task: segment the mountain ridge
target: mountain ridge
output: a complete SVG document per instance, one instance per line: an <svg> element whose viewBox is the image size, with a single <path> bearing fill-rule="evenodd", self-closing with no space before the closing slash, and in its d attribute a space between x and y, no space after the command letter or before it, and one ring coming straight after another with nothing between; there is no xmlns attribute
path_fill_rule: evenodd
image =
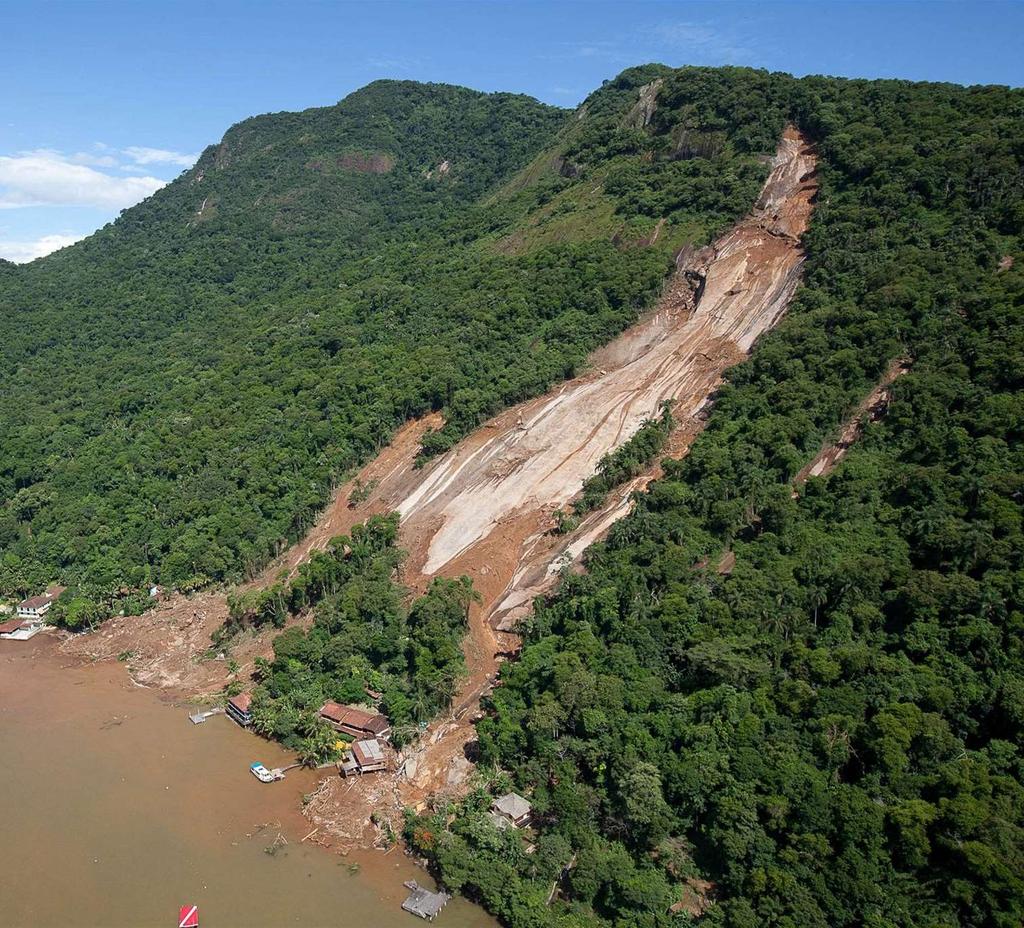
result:
<svg viewBox="0 0 1024 928"><path fill-rule="evenodd" d="M653 463L624 443L597 464L603 489L653 465L645 492L607 502L633 510L520 616L521 649L488 694L469 744L455 737L457 769L478 774L405 819L406 837L452 891L463 891L516 928L665 928L686 917L724 928L936 928L1012 928L1024 920L1024 506L1024 325L1024 92L1007 88L835 80L733 68L628 70L568 117L512 99L500 115L465 95L405 87L393 102L401 127L360 119L317 154L317 139L266 152L271 136L207 181L216 202L181 184L93 242L5 275L0 304L0 592L10 595L64 578L70 587L50 613L69 628L91 627L111 614L127 630L154 580L177 590L181 608L219 596L211 587L249 577L310 525L334 486L410 419L440 427L403 432L403 468L420 440L421 486L451 477L451 461L486 435L459 442L483 421L583 372L588 356L642 316L670 280L680 311L649 330L678 334L702 303L742 310L747 248L738 247L718 285L708 279L704 247L746 215L750 240L796 246L763 190L769 155L789 124L814 146L817 175L790 177L814 210L795 257L804 275L783 316L701 407L701 432L684 457ZM310 536L296 572L233 602L214 640L230 651L233 631L293 621L266 658L227 689L251 688L260 730L315 759L334 747L315 710L326 699L376 699L413 740L420 722L452 702L462 664L457 638L475 606L472 585L448 577L411 605L397 586L399 518L392 514L333 541ZM497 829L487 812L496 793L530 796L531 830ZM479 175L439 169L455 128ZM481 493L531 460L501 456L475 483ZM854 435L835 468L801 482L818 454ZM397 169L377 142L401 136L420 155ZM853 426L886 376L906 365L885 391L885 414ZM206 646L190 617L163 632ZM375 488L353 483L350 503L372 498ZM506 412L507 440L526 445ZM550 530L572 532L564 511Z"/></svg>

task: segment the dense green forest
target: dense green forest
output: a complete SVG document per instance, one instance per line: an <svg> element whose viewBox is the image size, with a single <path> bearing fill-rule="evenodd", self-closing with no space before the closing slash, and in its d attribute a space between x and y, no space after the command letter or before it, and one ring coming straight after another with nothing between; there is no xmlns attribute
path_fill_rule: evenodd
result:
<svg viewBox="0 0 1024 928"><path fill-rule="evenodd" d="M534 826L527 835L496 830L486 817L487 795L475 793L452 820L449 807L410 823L409 838L434 860L447 884L481 900L512 926L569 925L663 926L712 900L700 923L745 928L1019 926L1024 920L1024 565L1022 559L1024 308L1021 238L1024 227L1024 93L1000 88L834 80L732 72L733 96L719 94L723 72L684 69L665 81L642 174L656 175L670 139L705 131L735 133L751 112L792 118L817 140L822 188L810 231L805 283L783 323L727 379L702 436L588 557L585 576L569 575L527 622L521 659L506 667L478 731L483 772L495 765L534 804ZM871 426L834 473L794 493L793 478L895 357L911 358L912 372L897 381L887 417ZM582 162L621 142L620 131L591 134L580 147ZM736 564L718 572L728 551Z"/></svg>
<svg viewBox="0 0 1024 928"><path fill-rule="evenodd" d="M1024 567L1022 563L1024 307L1024 92L1002 88L803 78L746 70L643 66L605 84L572 115L520 97L409 83L379 82L324 110L262 117L237 125L184 176L85 242L27 266L0 265L0 592L22 592L62 578L88 614L152 580L182 588L244 576L306 528L336 481L409 417L439 408L447 425L424 440L424 456L443 450L487 415L568 375L653 299L682 244L701 244L751 208L783 125L794 121L818 146L821 189L808 235L804 283L784 320L728 378L691 453L666 473L525 624L522 658L506 667L478 727L482 787L465 802L410 819L408 834L450 888L477 898L511 926L665 926L710 902L702 923L730 927L1015 928L1024 921ZM283 633L261 674L255 705L261 730L314 757L324 748L312 711L323 698L354 699L373 689L403 734L446 703L462 664L458 647L472 588L446 580L409 605L395 582L394 520L376 520L314 557L294 581L231 603L237 622L281 622L287 613L313 608L313 628ZM793 479L897 357L912 367L894 386L891 404L831 475L794 489ZM488 792L512 786L532 800L535 820L527 832L497 830L487 818ZM605 492L657 448L657 422L634 449L608 459L590 494ZM637 110L638 94L659 79L653 111Z"/></svg>
<svg viewBox="0 0 1024 928"><path fill-rule="evenodd" d="M752 149L726 144L696 172L675 171L656 205L641 196L649 168L639 166L641 130L595 159L606 189L565 166L593 147L590 126L623 121L619 110L662 67L638 68L594 96L594 116L580 119L527 98L405 82L377 82L329 108L259 117L236 125L177 180L81 244L25 266L5 265L0 287L0 595L31 592L56 579L75 586L100 615L116 593L158 582L181 590L245 576L308 528L338 478L381 447L398 423L433 409L444 411L446 428L426 436L424 455L442 450L485 417L575 372L588 352L625 327L658 291L680 241L702 242L749 208L765 170ZM657 211L671 220L655 247L643 247ZM773 127L756 140L765 152L774 146Z"/></svg>
<svg viewBox="0 0 1024 928"><path fill-rule="evenodd" d="M435 578L423 595L408 603L408 593L394 579L404 554L397 548L398 516L394 514L355 526L350 537L338 536L325 551L316 551L292 580L230 601L231 620L222 632L225 641L241 626L256 626L269 621L281 628L288 615L312 608L315 620L308 632L295 624L274 639L272 662L258 658L253 708L254 730L297 751L302 759L318 763L333 754L337 735L318 718L319 709L327 699L345 703L377 702L392 722L392 742L400 746L450 702L466 666L461 647L471 604L478 598L468 578Z"/></svg>
<svg viewBox="0 0 1024 928"><path fill-rule="evenodd" d="M676 423L671 411L671 402L662 404L662 413L658 418L645 420L631 437L618 448L604 456L599 462L595 473L584 481L580 494L573 504L575 514L581 516L600 507L611 490L641 473L663 450Z"/></svg>

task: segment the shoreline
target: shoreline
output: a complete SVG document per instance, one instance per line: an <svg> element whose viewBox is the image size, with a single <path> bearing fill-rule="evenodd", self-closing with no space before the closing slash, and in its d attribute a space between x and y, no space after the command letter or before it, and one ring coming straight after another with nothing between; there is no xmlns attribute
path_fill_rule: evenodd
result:
<svg viewBox="0 0 1024 928"><path fill-rule="evenodd" d="M103 836L90 837L93 827L105 833L112 817L129 816L122 826L139 851L131 854L133 862L153 862L152 836L185 827L177 818L195 816L204 836L189 828L190 841L200 840L187 854L220 858L226 849L260 863L283 854L290 863L273 868L288 882L299 868L301 877L332 874L340 867L360 880L362 894L386 903L399 925L409 923L400 908L409 878L434 887L434 880L400 839L382 851L336 838L305 814L302 797L339 776L302 768L290 772L282 783L259 784L246 768L256 759L278 767L288 754L278 743L257 737L226 718L214 717L202 725L192 725L180 696L136 683L110 660L89 661L61 650L61 632L48 632L28 642L0 642L0 734L15 778L20 765L28 763L32 751L44 750L36 741L53 741L53 752L68 751L88 774L70 786L83 792L81 800L72 800L79 828L72 834L65 829L66 814L45 795L37 797L43 812L32 816L32 829L42 825L55 843L57 859L66 868L65 854L80 860L82 839L101 864L113 854ZM494 924L487 914L461 898L456 908L462 925ZM132 816L137 791L152 782L149 801L137 819ZM20 839L16 820L10 835L28 846L30 856L46 843L41 838ZM166 789L181 796L182 805L160 812ZM65 779L65 764L51 763L47 776ZM57 924L33 917L10 924ZM145 920L113 920L114 924L151 924ZM31 891L31 881L21 880L23 894Z"/></svg>
<svg viewBox="0 0 1024 928"><path fill-rule="evenodd" d="M224 703L212 696L192 694L179 690L142 683L135 679L125 661L109 656L91 658L83 653L65 650L65 642L94 632L72 633L50 626L32 640L32 651L22 656L35 662L40 660L52 662L59 671L105 669L123 677L126 689L147 691L164 707L181 710L183 723L189 723L186 710ZM381 853L388 854L397 849L405 856L412 856L399 828L395 829L396 840L386 849L377 843L380 830L372 836L368 834L372 824L368 819L361 823L353 823L328 815L321 805L319 811L309 803L300 802L294 811L297 816L326 834L307 836L308 842L345 859L355 855L368 859ZM381 811L375 800L384 786L395 777L367 775L344 781L332 764L331 769L300 767L288 773L292 779L304 778L311 781L304 796L311 796L318 792L334 795L344 792L350 801L362 792L356 787L363 787L364 799L372 811ZM254 754L260 754L259 747L287 753L291 763L297 762L294 755L276 741L264 737L225 716L225 721L243 732L254 744ZM338 843L325 844L324 836L334 837ZM28 642L13 642L17 645L28 645ZM336 779L342 788L333 786Z"/></svg>

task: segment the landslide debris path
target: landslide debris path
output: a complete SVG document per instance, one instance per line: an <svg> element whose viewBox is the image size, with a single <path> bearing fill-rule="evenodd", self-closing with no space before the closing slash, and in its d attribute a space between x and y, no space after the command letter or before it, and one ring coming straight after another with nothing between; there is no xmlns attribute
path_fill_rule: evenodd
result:
<svg viewBox="0 0 1024 928"><path fill-rule="evenodd" d="M884 416L888 408L894 382L910 371L911 364L908 358L901 357L890 362L877 384L846 419L836 440L824 444L815 458L801 469L793 479L794 487L799 488L811 477L825 476L831 472L845 456L849 449L860 437L868 423L877 422ZM794 496L798 495L798 490L794 488Z"/></svg>
<svg viewBox="0 0 1024 928"><path fill-rule="evenodd" d="M592 357L591 371L543 396L509 410L482 426L447 454L418 472L402 466L371 467L360 479L378 481L368 500L353 512L344 508L344 492L335 505L337 525L390 509L401 512L401 543L409 552L402 581L422 589L433 575L470 575L484 602L473 614L466 648L469 673L450 716L429 728L418 751L410 755L403 792L407 802L459 785L465 770L464 747L473 735L472 722L481 697L493 682L499 655L515 648L515 638L507 633L537 595L551 587L561 565L572 561L631 508L630 495L658 475L657 467L621 488L570 535L552 535L553 512L568 505L605 454L622 445L665 400L673 400L678 425L667 454L682 456L703 424L702 413L727 368L746 356L758 337L778 322L797 286L804 257L799 240L808 225L817 186L815 152L796 129L788 127L779 145L769 177L753 212L712 246L683 258L654 311Z"/></svg>
<svg viewBox="0 0 1024 928"><path fill-rule="evenodd" d="M570 535L552 535L553 512L571 502L602 457L626 441L664 400L673 400L677 429L671 438L667 455L682 456L703 425L703 412L727 368L746 356L758 337L778 322L797 286L804 257L799 241L808 224L817 187L815 152L798 130L789 126L780 142L768 178L753 212L710 247L682 255L661 299L651 313L593 356L589 372L486 423L448 453L419 471L411 468L422 433L437 423L436 416L407 424L383 453L359 473L358 480L374 489L358 507L348 505L354 482L342 487L314 530L249 586L271 583L282 571L291 573L310 553L372 514L396 510L401 513L400 543L409 553L401 581L422 590L433 576L469 574L483 601L473 613L465 647L469 673L449 717L433 724L407 758L398 793L409 804L445 789L457 790L470 767L464 753L480 698L492 683L502 654L515 649L516 639L508 632L536 595L551 587L561 565L572 561L631 508L630 495L658 476L656 466L620 489ZM150 625L171 619L179 626L170 645L195 650L227 613L222 598L208 593L202 616L190 616L193 601L175 600L151 616ZM216 675L197 673L194 659L186 669L148 647L147 656L135 656L132 673L141 682L197 689L215 682ZM268 638L255 638L232 652L239 664L268 646ZM128 650L117 626L106 630L108 654Z"/></svg>

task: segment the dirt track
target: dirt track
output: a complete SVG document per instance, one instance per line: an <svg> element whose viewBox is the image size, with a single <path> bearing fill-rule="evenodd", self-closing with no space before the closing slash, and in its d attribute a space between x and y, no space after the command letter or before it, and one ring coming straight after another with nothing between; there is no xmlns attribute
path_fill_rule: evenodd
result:
<svg viewBox="0 0 1024 928"><path fill-rule="evenodd" d="M473 733L472 717L498 666L498 653L514 648L516 639L505 631L556 578L559 566L574 559L631 508L630 496L657 476L657 467L628 483L569 535L552 536L553 511L569 503L605 454L624 443L664 400L672 399L678 426L670 441L669 455L682 456L702 426L702 414L727 368L747 355L757 338L779 321L798 283L803 256L799 241L809 221L816 189L814 152L795 128L785 130L768 179L753 213L713 245L683 258L654 311L593 356L590 371L542 397L509 410L481 427L446 455L419 471L411 468L421 434L437 417L407 424L383 453L358 475L375 489L354 509L347 504L353 483L341 488L309 537L286 553L249 586L269 584L282 572L291 573L312 551L373 513L397 510L401 513L401 544L410 553L401 578L410 587L422 590L434 575L470 575L484 602L473 614L465 648L469 672L450 716L432 725L408 760L408 776L398 784L402 801L412 804L441 789L458 790L468 768L463 752ZM133 649L132 674L140 682L195 692L211 692L228 678L224 663L195 661L228 611L222 593L189 600L179 597L146 617L114 621L101 633L100 646L109 655ZM232 654L243 666L269 648L269 634L241 641ZM87 651L98 652L81 638L68 644Z"/></svg>

